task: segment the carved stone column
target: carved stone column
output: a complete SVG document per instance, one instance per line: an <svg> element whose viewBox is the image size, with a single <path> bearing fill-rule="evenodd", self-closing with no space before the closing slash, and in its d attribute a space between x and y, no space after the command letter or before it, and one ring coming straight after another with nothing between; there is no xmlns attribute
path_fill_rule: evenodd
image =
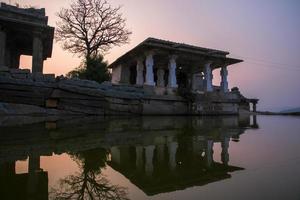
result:
<svg viewBox="0 0 300 200"><path fill-rule="evenodd" d="M165 87L164 74L165 76L165 70L161 68L158 68L157 73L157 86L161 87Z"/></svg>
<svg viewBox="0 0 300 200"><path fill-rule="evenodd" d="M221 91L223 91L225 93L229 91L228 88L228 82L227 78L228 74L227 66L223 66L221 69L220 73L221 77L221 85L220 83L221 87Z"/></svg>
<svg viewBox="0 0 300 200"><path fill-rule="evenodd" d="M222 149L221 156L222 163L225 165L228 165L229 159L229 155L228 151L230 138L228 137L226 137L222 139L221 144Z"/></svg>
<svg viewBox="0 0 300 200"><path fill-rule="evenodd" d="M38 32L36 33L34 33L33 40L33 47L32 64L32 72L34 73L38 72L42 73L43 71L43 51L42 34Z"/></svg>
<svg viewBox="0 0 300 200"><path fill-rule="evenodd" d="M113 162L119 164L120 166L121 160L120 150L119 147L115 146L113 146L113 148L112 146L110 150L111 154L111 158Z"/></svg>
<svg viewBox="0 0 300 200"><path fill-rule="evenodd" d="M256 115L252 115L253 119L253 127L258 127L257 120L257 116Z"/></svg>
<svg viewBox="0 0 300 200"><path fill-rule="evenodd" d="M144 74L143 76L144 66L143 61L140 57L138 60L137 58L137 64L136 68L137 72L136 79L136 84L139 85L143 85L144 83Z"/></svg>
<svg viewBox="0 0 300 200"><path fill-rule="evenodd" d="M176 154L178 146L177 142L170 142L169 144L168 142L168 146L169 160L169 165L171 170L174 170L176 167Z"/></svg>
<svg viewBox="0 0 300 200"><path fill-rule="evenodd" d="M130 76L131 72L129 66L124 64L122 64L121 67L121 76L119 84L120 83L125 84L129 84L130 82Z"/></svg>
<svg viewBox="0 0 300 200"><path fill-rule="evenodd" d="M153 54L154 53L150 52L146 55L146 80L145 84L148 85L153 86L155 85L154 78L153 67L154 65Z"/></svg>
<svg viewBox="0 0 300 200"><path fill-rule="evenodd" d="M20 61L20 54L16 49L11 55L11 63L10 61L11 65L10 67L16 69L20 68L19 67Z"/></svg>
<svg viewBox="0 0 300 200"><path fill-rule="evenodd" d="M213 162L213 140L207 140L207 146L205 154L206 155L207 167L210 167Z"/></svg>
<svg viewBox="0 0 300 200"><path fill-rule="evenodd" d="M213 87L212 82L213 76L211 66L212 62L210 61L206 63L204 67L204 73L205 87L205 91L210 92L214 91L213 90Z"/></svg>
<svg viewBox="0 0 300 200"><path fill-rule="evenodd" d="M33 173L39 170L40 168L40 156L38 155L29 155L28 168L28 173Z"/></svg>
<svg viewBox="0 0 300 200"><path fill-rule="evenodd" d="M40 156L38 155L29 155L28 171L27 188L27 192L29 196L35 196L35 195L38 191L39 182L38 173L41 169L40 168Z"/></svg>
<svg viewBox="0 0 300 200"><path fill-rule="evenodd" d="M257 103L255 102L253 102L252 105L253 112L256 112L257 111L256 106Z"/></svg>
<svg viewBox="0 0 300 200"><path fill-rule="evenodd" d="M7 177L12 176L16 174L16 161L12 161L8 162L4 162L0 164L0 177L6 179L3 177Z"/></svg>
<svg viewBox="0 0 300 200"><path fill-rule="evenodd" d="M5 64L5 58L6 42L6 34L0 24L0 66L6 65Z"/></svg>
<svg viewBox="0 0 300 200"><path fill-rule="evenodd" d="M155 146L153 145L148 145L150 146L146 146L145 149L145 171L147 175L151 175L153 171L153 158Z"/></svg>
<svg viewBox="0 0 300 200"><path fill-rule="evenodd" d="M141 170L143 165L143 147L141 146L136 146L136 165L137 169Z"/></svg>
<svg viewBox="0 0 300 200"><path fill-rule="evenodd" d="M176 87L178 87L177 83L176 74L176 66L177 68L176 60L177 56L173 55L171 57L170 55L169 62L169 72L168 83L168 87L178 88Z"/></svg>
<svg viewBox="0 0 300 200"><path fill-rule="evenodd" d="M157 159L159 163L163 163L164 161L164 156L165 158L164 154L165 150L164 152L165 148L165 145L163 144L158 144L157 146L156 144Z"/></svg>
<svg viewBox="0 0 300 200"><path fill-rule="evenodd" d="M196 74L192 74L191 87L193 91L199 90L203 90L203 75L200 73L194 73Z"/></svg>

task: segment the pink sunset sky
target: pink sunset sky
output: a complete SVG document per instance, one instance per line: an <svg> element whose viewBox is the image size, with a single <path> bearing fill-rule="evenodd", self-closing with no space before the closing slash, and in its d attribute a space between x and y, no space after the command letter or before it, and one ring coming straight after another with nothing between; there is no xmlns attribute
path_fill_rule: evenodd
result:
<svg viewBox="0 0 300 200"><path fill-rule="evenodd" d="M210 48L229 51L231 57L243 59L244 63L229 66L229 87L238 86L245 97L261 99L258 105L258 110L267 110L278 111L289 108L300 107L300 11L300 1L294 0L253 0L249 1L229 0L150 0L107 0L114 6L122 5L121 11L127 20L127 27L133 32L129 44L113 48L105 55L105 59L110 63L148 37L153 37ZM44 64L44 73L65 74L79 65L82 60L77 56L63 50L58 43L54 43L52 58L47 59ZM68 7L71 0L7 0L2 2L14 4L18 2L21 6L30 5L40 8L46 8L46 13L49 17L49 24L55 27L57 20L56 13L63 7ZM21 63L21 68L31 68L31 58L22 56ZM214 85L220 85L219 71L214 70Z"/></svg>

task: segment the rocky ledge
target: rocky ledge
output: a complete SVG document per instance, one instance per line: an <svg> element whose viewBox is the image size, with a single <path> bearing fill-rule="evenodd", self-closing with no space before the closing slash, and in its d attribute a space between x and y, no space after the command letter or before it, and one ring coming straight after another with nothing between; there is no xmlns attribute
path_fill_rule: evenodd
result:
<svg viewBox="0 0 300 200"><path fill-rule="evenodd" d="M30 73L30 71L26 69L10 69L6 67L0 67L0 115L49 115L70 114L74 115L79 114L91 114L95 115L116 114L139 114L140 107L139 102L141 98L147 96L143 88L128 86L115 86L108 82L100 84L94 81L75 79L68 79L62 76L56 77L52 74Z"/></svg>

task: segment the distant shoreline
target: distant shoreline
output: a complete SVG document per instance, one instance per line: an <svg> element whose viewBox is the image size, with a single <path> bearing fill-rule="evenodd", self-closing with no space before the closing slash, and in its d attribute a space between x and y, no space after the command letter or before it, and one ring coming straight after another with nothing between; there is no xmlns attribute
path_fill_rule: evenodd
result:
<svg viewBox="0 0 300 200"><path fill-rule="evenodd" d="M277 112L263 111L258 111L255 113L262 115L283 115L287 116L285 115L292 116L300 116L300 112L293 112L287 113Z"/></svg>

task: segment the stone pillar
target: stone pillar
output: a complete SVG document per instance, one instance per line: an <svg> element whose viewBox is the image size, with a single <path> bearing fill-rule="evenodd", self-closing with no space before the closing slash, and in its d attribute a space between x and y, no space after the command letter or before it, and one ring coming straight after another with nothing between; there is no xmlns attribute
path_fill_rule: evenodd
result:
<svg viewBox="0 0 300 200"><path fill-rule="evenodd" d="M165 147L165 145L163 144L158 144L157 146L156 144L157 159L159 163L163 163L164 161Z"/></svg>
<svg viewBox="0 0 300 200"><path fill-rule="evenodd" d="M177 142L169 142L168 145L169 161L169 165L171 170L174 170L176 167L176 154L178 146Z"/></svg>
<svg viewBox="0 0 300 200"><path fill-rule="evenodd" d="M153 65L154 67L153 53L151 52L147 54L146 59L146 80L145 84L147 85L154 86L155 84L154 80Z"/></svg>
<svg viewBox="0 0 300 200"><path fill-rule="evenodd" d="M28 171L27 188L27 192L29 196L35 196L35 195L38 191L39 183L38 172L41 171L40 166L40 156L38 155L29 155Z"/></svg>
<svg viewBox="0 0 300 200"><path fill-rule="evenodd" d="M5 162L0 164L0 176L1 178L6 177L12 176L16 174L15 171L15 161L11 161L13 162Z"/></svg>
<svg viewBox="0 0 300 200"><path fill-rule="evenodd" d="M207 167L210 167L213 162L213 140L207 140L207 145L205 155L206 155Z"/></svg>
<svg viewBox="0 0 300 200"><path fill-rule="evenodd" d="M29 155L28 171L28 173L33 173L39 170L40 170L40 156L38 155Z"/></svg>
<svg viewBox="0 0 300 200"><path fill-rule="evenodd" d="M253 112L256 112L256 102L254 102L252 103L253 107Z"/></svg>
<svg viewBox="0 0 300 200"><path fill-rule="evenodd" d="M157 86L161 87L165 87L165 83L164 78L165 73L164 69L160 68L158 68L157 73Z"/></svg>
<svg viewBox="0 0 300 200"><path fill-rule="evenodd" d="M257 120L257 116L256 115L252 115L253 119L253 127L258 127Z"/></svg>
<svg viewBox="0 0 300 200"><path fill-rule="evenodd" d="M222 149L221 156L222 163L225 165L228 165L229 159L229 155L228 151L230 138L226 137L222 139L221 144Z"/></svg>
<svg viewBox="0 0 300 200"><path fill-rule="evenodd" d="M121 161L120 149L116 146L113 147L112 146L110 150L111 154L111 158L112 162L116 163L116 164L120 165Z"/></svg>
<svg viewBox="0 0 300 200"><path fill-rule="evenodd" d="M211 66L212 62L207 62L204 67L204 73L205 87L205 91L210 92L214 91L213 90L213 87L212 82L213 76Z"/></svg>
<svg viewBox="0 0 300 200"><path fill-rule="evenodd" d="M12 52L11 56L10 60L11 58L10 64L11 62L11 66L9 67L16 69L20 68L19 67L20 59L20 53L16 50L14 48L14 52Z"/></svg>
<svg viewBox="0 0 300 200"><path fill-rule="evenodd" d="M176 88L178 87L177 83L176 74L176 69L177 65L176 64L176 60L177 56L173 55L174 56L170 56L169 61L169 72L168 83L168 87Z"/></svg>
<svg viewBox="0 0 300 200"><path fill-rule="evenodd" d="M137 58L137 64L136 68L137 72L136 79L136 84L139 85L143 85L144 83L144 74L143 76L144 66L143 61L140 57L138 60Z"/></svg>
<svg viewBox="0 0 300 200"><path fill-rule="evenodd" d="M33 47L32 64L32 72L34 73L38 72L42 73L43 71L43 50L42 35L40 34L34 34L33 39Z"/></svg>
<svg viewBox="0 0 300 200"><path fill-rule="evenodd" d="M194 73L196 74L192 74L192 80L191 87L193 91L199 90L203 90L203 75L200 73Z"/></svg>
<svg viewBox="0 0 300 200"><path fill-rule="evenodd" d="M0 24L0 66L4 66L5 64L5 58L6 42L6 34L2 28Z"/></svg>
<svg viewBox="0 0 300 200"><path fill-rule="evenodd" d="M153 145L148 145L150 146L146 146L145 149L145 171L147 175L151 175L153 171L153 158L155 146Z"/></svg>
<svg viewBox="0 0 300 200"><path fill-rule="evenodd" d="M111 81L113 84L117 84L121 82L122 76L122 65L119 65L113 68L112 69L112 77Z"/></svg>
<svg viewBox="0 0 300 200"><path fill-rule="evenodd" d="M203 149L202 137L200 136L193 136L192 142L191 147L192 145L192 150L194 155L201 155L203 152L204 147Z"/></svg>
<svg viewBox="0 0 300 200"><path fill-rule="evenodd" d="M128 65L123 64L121 67L121 76L120 83L127 84L131 83L130 82L130 69Z"/></svg>
<svg viewBox="0 0 300 200"><path fill-rule="evenodd" d="M228 88L228 82L227 78L228 74L227 66L223 66L221 69L220 73L221 77L221 85L220 83L221 87L221 91L223 91L225 93L229 91Z"/></svg>
<svg viewBox="0 0 300 200"><path fill-rule="evenodd" d="M141 146L137 146L136 149L136 165L137 169L141 169L143 165L143 147Z"/></svg>

